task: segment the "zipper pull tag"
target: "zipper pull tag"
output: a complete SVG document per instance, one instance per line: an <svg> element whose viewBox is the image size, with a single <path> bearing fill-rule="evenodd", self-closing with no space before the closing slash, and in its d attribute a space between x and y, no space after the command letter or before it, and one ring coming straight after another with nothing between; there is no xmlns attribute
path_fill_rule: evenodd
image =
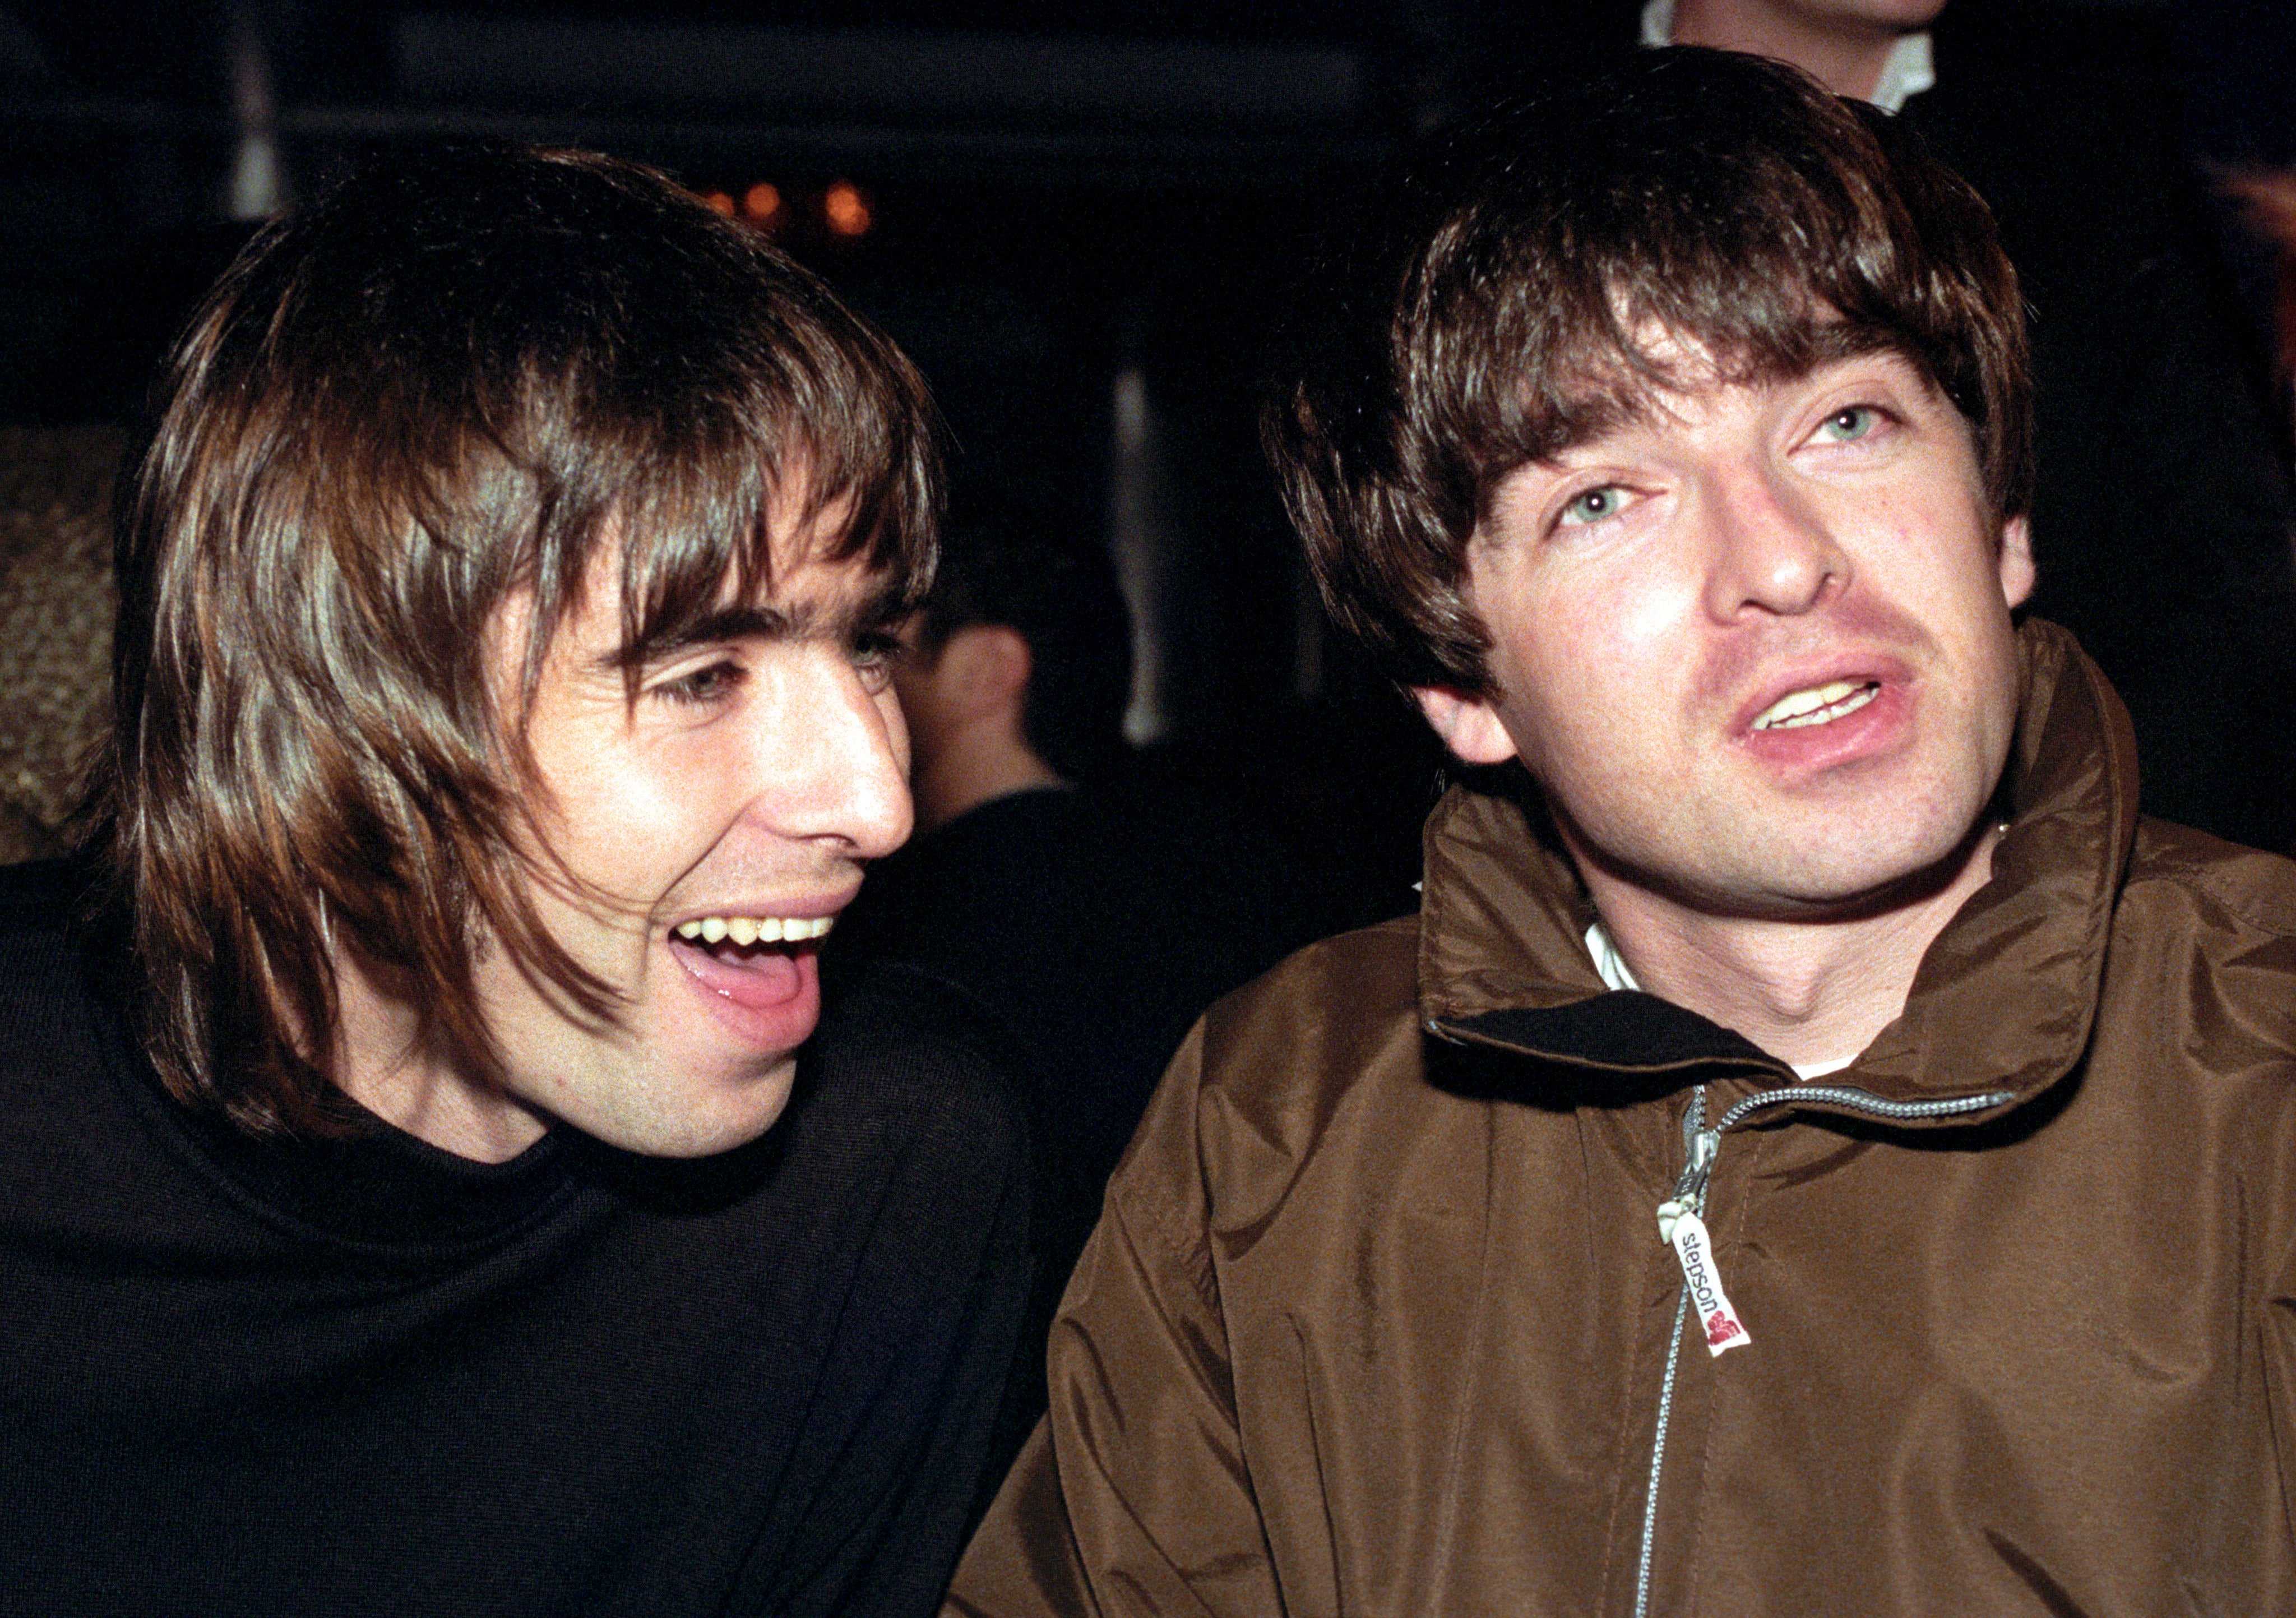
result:
<svg viewBox="0 0 2296 1618"><path fill-rule="evenodd" d="M1718 1357L1728 1350L1750 1343L1751 1336L1725 1293L1712 1256L1710 1236L1698 1213L1671 1202L1660 1207L1660 1223L1682 1268L1689 1296L1711 1355ZM1670 1220L1668 1209L1677 1209Z"/></svg>
<svg viewBox="0 0 2296 1618"><path fill-rule="evenodd" d="M1671 1196L1656 1209L1661 1242L1672 1244L1677 1221L1686 1213L1694 1213L1702 1206L1704 1191L1719 1144L1719 1132L1694 1128L1685 1120L1687 1160Z"/></svg>

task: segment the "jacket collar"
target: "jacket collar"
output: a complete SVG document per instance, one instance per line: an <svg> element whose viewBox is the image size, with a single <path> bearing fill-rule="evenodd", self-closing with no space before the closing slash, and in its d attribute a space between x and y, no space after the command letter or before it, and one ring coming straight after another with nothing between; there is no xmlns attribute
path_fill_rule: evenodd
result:
<svg viewBox="0 0 2296 1618"><path fill-rule="evenodd" d="M2136 764L2128 715L2101 674L2062 628L2033 619L2019 631L2021 709L2005 777L2012 823L1996 850L1992 876L1938 936L1920 965L1906 1008L1850 1068L1827 1080L1908 1102L1996 1089L2024 1101L2070 1072L2090 1040L2109 927L2136 829ZM1582 884L1554 841L1527 777L1516 769L1499 784L1455 786L1427 825L1419 973L1422 1023L1445 1039L1518 1050L1580 1068L1704 1080L1737 1072L1764 1084L1791 1081L1790 1071L1738 1035L1652 996L1606 991L1582 943L1594 912Z"/></svg>

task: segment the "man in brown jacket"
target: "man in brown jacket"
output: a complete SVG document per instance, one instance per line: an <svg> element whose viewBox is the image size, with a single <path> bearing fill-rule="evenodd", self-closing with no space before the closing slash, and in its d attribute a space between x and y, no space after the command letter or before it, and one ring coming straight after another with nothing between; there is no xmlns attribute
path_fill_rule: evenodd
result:
<svg viewBox="0 0 2296 1618"><path fill-rule="evenodd" d="M2120 704L2068 637L2011 614L2030 587L2024 349L2014 280L1980 202L1884 122L1751 59L1667 51L1456 132L1431 152L1270 427L1287 493L1337 617L1382 653L1473 775L1430 821L1421 915L1316 947L1209 1014L1167 1076L1069 1290L1050 1351L1051 1409L959 1571L958 1614L2252 1614L2296 1610L2285 1455L2296 1451L2296 866L2136 817L2134 755Z"/></svg>

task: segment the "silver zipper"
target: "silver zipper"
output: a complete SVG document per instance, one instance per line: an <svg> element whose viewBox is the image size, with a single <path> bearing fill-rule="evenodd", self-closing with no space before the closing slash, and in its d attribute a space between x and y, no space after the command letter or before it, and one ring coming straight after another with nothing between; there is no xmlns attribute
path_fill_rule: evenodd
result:
<svg viewBox="0 0 2296 1618"><path fill-rule="evenodd" d="M1756 1111L1775 1105L1819 1101L1899 1122L1986 1110L2013 1099L2013 1091L1999 1090L1970 1096L1915 1102L1891 1101L1850 1087L1806 1084L1769 1089L1743 1098L1726 1110L1710 1129L1705 1127L1706 1086L1695 1088L1684 1114L1685 1164L1670 1197L1657 1208L1661 1240L1671 1240L1673 1222L1685 1212L1703 1218L1707 1189L1723 1133ZM1635 1618L1648 1618L1660 1482L1689 1297L1686 1283L1680 1293L1660 1389L1646 1492L1644 1516L1638 1565Z"/></svg>
<svg viewBox="0 0 2296 1618"><path fill-rule="evenodd" d="M1660 1484L1684 1326L1688 1313L1689 1294L1686 1284L1680 1292L1661 1384L1646 1490L1644 1517L1638 1565L1635 1618L1646 1618L1650 1596ZM1704 1187L1714 1154L1718 1151L1718 1130L1710 1135L1703 1128L1707 1089L1702 1083L1693 1089L1683 1118L1685 1166L1677 1181L1674 1198L1660 1206L1660 1218L1668 1236L1671 1235L1668 1209L1680 1205L1686 1195L1702 1204Z"/></svg>

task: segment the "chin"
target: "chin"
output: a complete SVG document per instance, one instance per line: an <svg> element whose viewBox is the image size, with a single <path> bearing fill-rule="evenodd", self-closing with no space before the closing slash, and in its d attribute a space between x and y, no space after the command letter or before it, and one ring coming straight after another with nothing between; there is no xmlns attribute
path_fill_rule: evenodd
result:
<svg viewBox="0 0 2296 1618"><path fill-rule="evenodd" d="M697 1095L692 1088L673 1087L638 1106L611 1108L591 1117L567 1117L565 1121L611 1146L640 1155L676 1159L708 1157L743 1146L767 1134L783 1114L794 1085L794 1055L784 1058L766 1074Z"/></svg>
<svg viewBox="0 0 2296 1618"><path fill-rule="evenodd" d="M1911 838L1887 850L1861 850L1865 858L1800 874L1783 890L1804 916L1849 917L1913 903L1951 886L1964 870L1977 828L1973 823L1970 830L1950 837Z"/></svg>

